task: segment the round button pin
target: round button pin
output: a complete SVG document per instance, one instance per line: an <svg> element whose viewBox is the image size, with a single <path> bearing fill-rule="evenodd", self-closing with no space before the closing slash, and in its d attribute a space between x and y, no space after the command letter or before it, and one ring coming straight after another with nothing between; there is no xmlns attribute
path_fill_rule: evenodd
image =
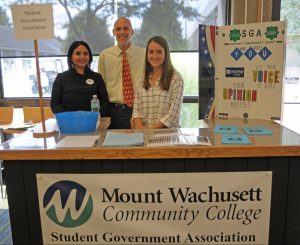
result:
<svg viewBox="0 0 300 245"><path fill-rule="evenodd" d="M87 79L86 82L88 85L93 85L94 84L94 80L90 79Z"/></svg>

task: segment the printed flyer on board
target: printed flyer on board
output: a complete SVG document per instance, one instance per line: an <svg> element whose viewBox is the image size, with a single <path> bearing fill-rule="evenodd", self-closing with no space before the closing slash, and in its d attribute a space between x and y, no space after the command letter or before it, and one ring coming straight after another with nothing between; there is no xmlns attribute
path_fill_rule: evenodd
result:
<svg viewBox="0 0 300 245"><path fill-rule="evenodd" d="M285 21L274 22L252 23L250 24L218 27L216 33L216 115L223 117L252 118L255 119L280 119L281 114L283 79L283 69L285 53L284 43L285 37Z"/></svg>
<svg viewBox="0 0 300 245"><path fill-rule="evenodd" d="M150 173L128 174L37 174L38 194L43 240L43 244L204 244L268 244L271 195L272 172L264 171L254 172L195 173Z"/></svg>

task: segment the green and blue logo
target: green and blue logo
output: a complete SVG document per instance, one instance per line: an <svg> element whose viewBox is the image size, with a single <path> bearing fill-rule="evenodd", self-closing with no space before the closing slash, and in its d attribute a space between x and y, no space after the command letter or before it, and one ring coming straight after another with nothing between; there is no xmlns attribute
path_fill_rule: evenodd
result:
<svg viewBox="0 0 300 245"><path fill-rule="evenodd" d="M70 228L79 226L85 223L91 217L93 210L93 200L91 194L87 192L86 188L76 182L64 180L55 183L49 187L46 191L44 195L43 202L43 206L46 211L47 216L55 223L60 226Z"/></svg>

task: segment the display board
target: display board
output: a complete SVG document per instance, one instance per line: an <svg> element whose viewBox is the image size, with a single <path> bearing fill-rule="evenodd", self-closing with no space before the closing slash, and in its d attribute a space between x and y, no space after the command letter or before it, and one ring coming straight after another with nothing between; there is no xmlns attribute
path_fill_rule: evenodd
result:
<svg viewBox="0 0 300 245"><path fill-rule="evenodd" d="M257 119L275 119L279 120L281 117L283 82L283 71L285 52L285 21L279 21L277 22L271 22L255 23L239 25L218 27L216 33L216 73L215 94L216 116L225 117L250 118Z"/></svg>
<svg viewBox="0 0 300 245"><path fill-rule="evenodd" d="M11 5L11 9L13 21L14 29L15 36L17 40L30 40L47 39L51 39L55 37L54 34L53 8L52 4L23 4L19 5L15 4L16 5Z"/></svg>

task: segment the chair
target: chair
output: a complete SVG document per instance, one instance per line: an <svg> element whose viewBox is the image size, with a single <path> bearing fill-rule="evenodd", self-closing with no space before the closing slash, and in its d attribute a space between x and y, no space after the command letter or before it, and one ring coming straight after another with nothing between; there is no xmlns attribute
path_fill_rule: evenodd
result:
<svg viewBox="0 0 300 245"><path fill-rule="evenodd" d="M7 126L12 123L13 119L14 107L10 106L12 107L0 107L0 123L1 139L1 143L11 138L10 135L10 133L5 132Z"/></svg>
<svg viewBox="0 0 300 245"><path fill-rule="evenodd" d="M40 107L23 107L24 123L30 123L28 122L37 123L42 121L41 116ZM54 116L50 107L44 107L44 112L45 120L46 120L50 118L54 118Z"/></svg>
<svg viewBox="0 0 300 245"><path fill-rule="evenodd" d="M3 125L12 123L13 119L13 113L14 107L0 107L0 116L1 114L0 121L0 125Z"/></svg>

